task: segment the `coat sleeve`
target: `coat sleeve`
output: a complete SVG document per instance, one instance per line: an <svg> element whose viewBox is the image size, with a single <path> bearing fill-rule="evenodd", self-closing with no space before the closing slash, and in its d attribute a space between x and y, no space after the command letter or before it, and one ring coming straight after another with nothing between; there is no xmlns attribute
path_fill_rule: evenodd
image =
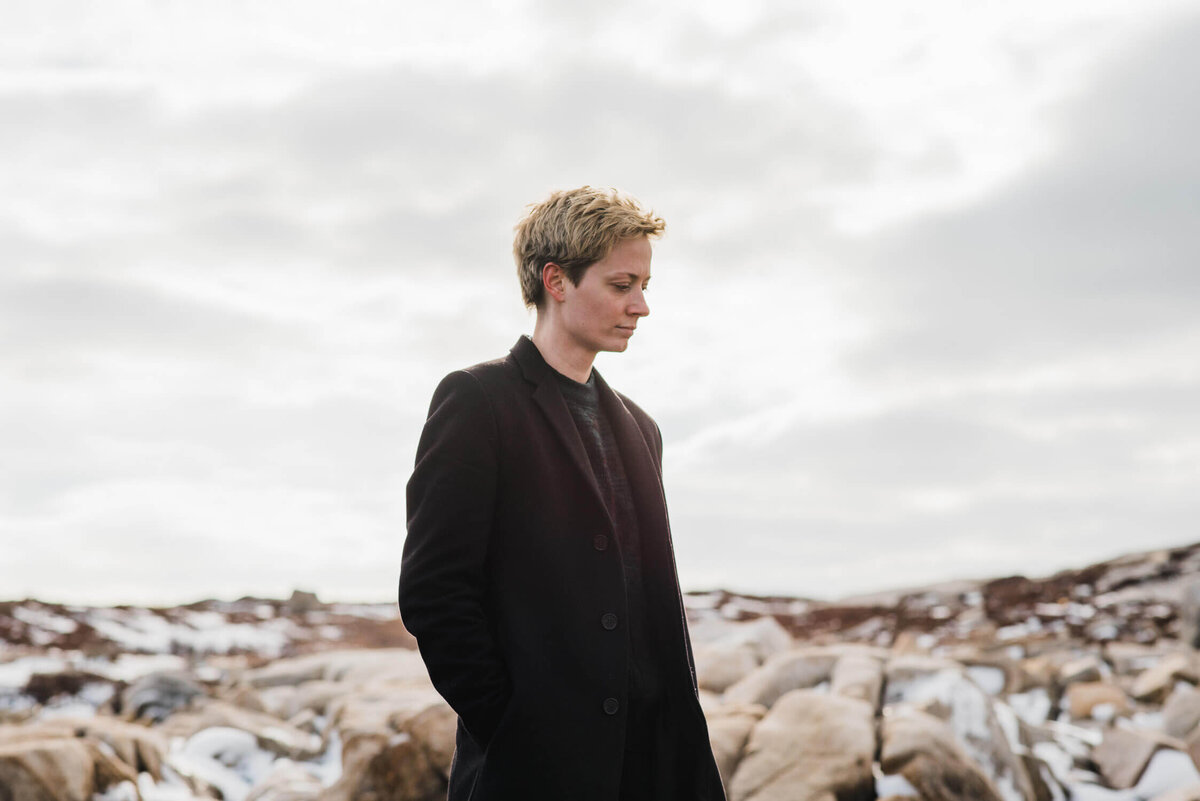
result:
<svg viewBox="0 0 1200 801"><path fill-rule="evenodd" d="M446 377L436 389L419 443L414 471L407 485L408 520L399 581L399 606L403 624L413 634L434 686L460 717L469 734L482 746L487 746L511 692L508 672L489 624L485 603L486 561L497 483L498 427L489 402L475 376L461 370Z"/></svg>

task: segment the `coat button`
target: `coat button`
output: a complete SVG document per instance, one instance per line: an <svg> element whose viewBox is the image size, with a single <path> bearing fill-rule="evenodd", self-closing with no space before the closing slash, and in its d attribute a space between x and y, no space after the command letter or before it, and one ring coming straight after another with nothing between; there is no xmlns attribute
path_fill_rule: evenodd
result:
<svg viewBox="0 0 1200 801"><path fill-rule="evenodd" d="M605 613L601 618L601 623L604 629L611 631L617 627L618 623L618 616L611 612L609 613Z"/></svg>
<svg viewBox="0 0 1200 801"><path fill-rule="evenodd" d="M619 709L619 703L617 699L612 697L604 699L603 706L604 712L608 715L615 715Z"/></svg>
<svg viewBox="0 0 1200 801"><path fill-rule="evenodd" d="M593 539L593 547L598 551L603 551L607 549L608 545L608 538L604 535L596 535Z"/></svg>

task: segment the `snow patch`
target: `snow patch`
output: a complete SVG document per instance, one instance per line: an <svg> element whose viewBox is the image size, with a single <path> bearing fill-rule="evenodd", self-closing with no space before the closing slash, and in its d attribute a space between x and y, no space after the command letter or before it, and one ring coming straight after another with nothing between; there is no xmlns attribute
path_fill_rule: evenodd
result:
<svg viewBox="0 0 1200 801"><path fill-rule="evenodd" d="M73 620L46 610L29 606L17 606L12 611L13 617L28 625L62 634L68 634L77 630L78 624Z"/></svg>
<svg viewBox="0 0 1200 801"><path fill-rule="evenodd" d="M981 688L990 695L996 696L1003 692L1007 682L1007 678L1004 670L998 667L984 665L968 666L965 673Z"/></svg>
<svg viewBox="0 0 1200 801"><path fill-rule="evenodd" d="M93 794L91 801L139 801L139 796L138 789L131 781L123 781L118 784L111 786L106 792L102 793L97 792Z"/></svg>
<svg viewBox="0 0 1200 801"><path fill-rule="evenodd" d="M182 747L172 751L168 758L170 764L182 773L202 779L218 789L226 801L243 801L248 792L270 771L275 756L257 747L257 740L252 733L229 727L210 727L193 734Z"/></svg>
<svg viewBox="0 0 1200 801"><path fill-rule="evenodd" d="M1162 748L1155 752L1134 789L1137 796L1144 798L1154 798L1172 789L1192 786L1200 783L1200 774L1192 760L1186 753L1168 748Z"/></svg>
<svg viewBox="0 0 1200 801"><path fill-rule="evenodd" d="M1022 693L1010 694L1007 699L1008 704L1021 720L1031 725L1040 725L1048 719L1052 706L1052 702L1046 689L1038 687Z"/></svg>
<svg viewBox="0 0 1200 801"><path fill-rule="evenodd" d="M62 657L44 656L30 656L17 659L5 664L0 664L0 688L10 688L17 689L25 686L33 674L49 674L62 672L66 667L67 663Z"/></svg>
<svg viewBox="0 0 1200 801"><path fill-rule="evenodd" d="M885 798L889 796L910 796L919 799L920 793L902 774L884 774L877 762L873 768L875 779L876 798Z"/></svg>

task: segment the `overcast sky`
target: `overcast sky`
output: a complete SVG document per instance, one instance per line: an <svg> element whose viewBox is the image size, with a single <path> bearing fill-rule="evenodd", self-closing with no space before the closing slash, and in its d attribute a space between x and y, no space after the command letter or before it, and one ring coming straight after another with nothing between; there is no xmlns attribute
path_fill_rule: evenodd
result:
<svg viewBox="0 0 1200 801"><path fill-rule="evenodd" d="M601 354L597 368L659 420L666 441L665 478L682 586L829 598L950 578L1047 573L1132 551L1200 541L1200 1L838 2L779 0L635 4L302 2L106 3L27 0L6 7L0 52L0 596L88 603L162 603L315 590L325 599L392 599L404 536L404 488L431 391L445 372L503 354L533 323L522 305L510 253L512 228L525 206L559 187L614 184L640 197L668 221L655 252L650 314L625 354Z"/></svg>

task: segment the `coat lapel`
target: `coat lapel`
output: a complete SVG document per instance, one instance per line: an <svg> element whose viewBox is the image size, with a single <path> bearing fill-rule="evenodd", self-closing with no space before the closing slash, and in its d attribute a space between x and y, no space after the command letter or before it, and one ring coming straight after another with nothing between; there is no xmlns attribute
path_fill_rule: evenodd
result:
<svg viewBox="0 0 1200 801"><path fill-rule="evenodd" d="M571 456L571 460L586 478L592 495L612 526L612 519L606 504L603 500L597 479L577 428L552 372L529 337L522 336L511 351L521 368L525 378L535 384L533 398L546 416L552 428Z"/></svg>
<svg viewBox="0 0 1200 801"><path fill-rule="evenodd" d="M651 537L643 536L643 548L650 546L654 548L655 563L662 557L661 545L667 541L663 534L667 529L665 498L660 478L648 443L640 427L626 406L597 372L596 377L599 388L601 407L608 419L621 455L641 530L647 533L653 530L656 535Z"/></svg>

